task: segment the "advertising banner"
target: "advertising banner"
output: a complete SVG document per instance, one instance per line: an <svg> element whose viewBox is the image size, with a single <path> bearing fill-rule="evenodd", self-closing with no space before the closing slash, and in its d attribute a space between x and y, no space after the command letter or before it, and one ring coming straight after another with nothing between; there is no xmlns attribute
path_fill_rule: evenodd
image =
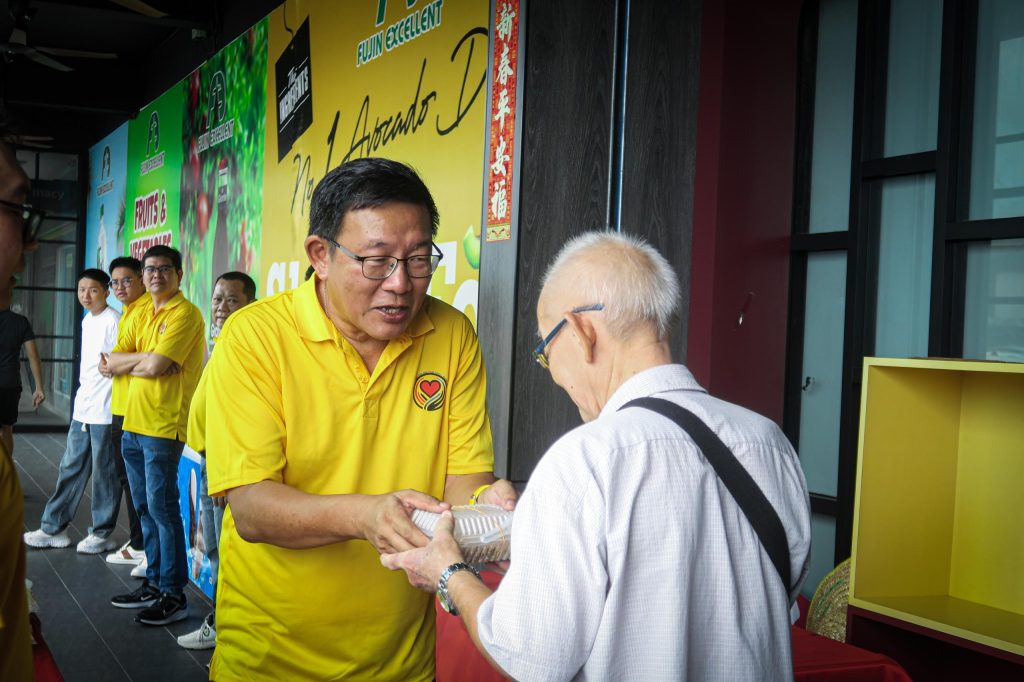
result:
<svg viewBox="0 0 1024 682"><path fill-rule="evenodd" d="M420 173L435 198L441 218L437 243L445 257L432 281L430 293L456 306L474 320L477 303L485 111L488 55L488 3L471 0L363 0L341 3L324 0L300 0L282 5L269 16L266 103L267 109L263 195L263 256L258 280L265 295L299 286L309 263L302 245L308 231L309 207L313 189L329 170L351 159L380 155L408 163Z"/></svg>
<svg viewBox="0 0 1024 682"><path fill-rule="evenodd" d="M128 161L127 165L125 233L128 254L140 259L146 250L157 243L178 247L180 177L182 158L181 142L183 89L179 84L169 90L139 113L128 125Z"/></svg>
<svg viewBox="0 0 1024 682"><path fill-rule="evenodd" d="M84 267L101 269L107 272L110 261L126 253L125 224L126 215L125 192L127 153L128 124L124 123L89 150L89 179L86 214L86 229ZM107 304L121 311L121 305L111 290Z"/></svg>
<svg viewBox="0 0 1024 682"><path fill-rule="evenodd" d="M267 51L267 21L263 20L234 40L194 71L182 83L180 144L184 159L180 167L180 230L177 243L188 273L181 284L185 296L202 310L209 329L209 303L216 278L228 271L258 272L261 235Z"/></svg>

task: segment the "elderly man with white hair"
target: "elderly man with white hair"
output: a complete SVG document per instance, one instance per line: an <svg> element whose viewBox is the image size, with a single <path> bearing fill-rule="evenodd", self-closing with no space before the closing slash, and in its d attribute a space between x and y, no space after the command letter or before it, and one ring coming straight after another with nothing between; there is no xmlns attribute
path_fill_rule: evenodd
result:
<svg viewBox="0 0 1024 682"><path fill-rule="evenodd" d="M405 570L414 586L438 591L464 622L476 646L500 671L516 679L783 680L792 678L789 612L807 569L810 535L808 492L796 453L775 423L748 410L709 396L684 365L672 363L668 335L680 310L680 281L666 260L644 240L611 232L593 232L577 237L564 246L548 270L536 310L541 341L534 356L576 404L585 423L562 436L540 460L517 507L512 529L511 566L493 594L463 562L451 532L451 512L444 512L433 541L423 548L381 556L385 567ZM681 407L690 413L690 421L676 415Z"/></svg>

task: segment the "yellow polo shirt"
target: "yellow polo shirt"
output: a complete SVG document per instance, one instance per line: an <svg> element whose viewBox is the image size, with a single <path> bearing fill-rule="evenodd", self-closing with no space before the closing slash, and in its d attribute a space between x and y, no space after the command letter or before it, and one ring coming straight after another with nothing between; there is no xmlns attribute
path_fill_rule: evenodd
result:
<svg viewBox="0 0 1024 682"><path fill-rule="evenodd" d="M112 386L111 411L113 415L124 416L126 409L129 385L132 378L130 374L113 376ZM144 307L147 299L151 306L152 301L148 295L144 295L130 304L124 305L118 326L117 344L120 345L129 333L129 329L137 317L136 313Z"/></svg>
<svg viewBox="0 0 1024 682"><path fill-rule="evenodd" d="M136 377L130 382L123 430L143 435L185 441L189 405L202 370L204 322L200 311L179 292L159 310L155 311L152 300L137 313L138 318L130 329L123 346L120 342L114 351L155 353L170 359L181 367L181 371L175 374L151 378Z"/></svg>
<svg viewBox="0 0 1024 682"><path fill-rule="evenodd" d="M205 440L206 408L205 390L207 373L203 371L192 397L189 411L186 444L197 453L204 454L206 449Z"/></svg>
<svg viewBox="0 0 1024 682"><path fill-rule="evenodd" d="M24 498L13 460L4 445L0 442L0 680L15 682L31 682L34 678L30 625L25 585L26 565L26 554L22 536L24 529L23 518Z"/></svg>
<svg viewBox="0 0 1024 682"><path fill-rule="evenodd" d="M485 399L484 367L475 332L467 318L447 304L429 297L405 335L389 343L371 375L355 349L341 336L320 307L313 278L297 289L248 305L229 318L207 369L207 422L206 445L210 495L265 480L278 481L311 494L379 494L411 487L443 498L445 476L492 471L493 452ZM238 536L229 506L223 521L217 599L218 641L210 676L218 681L335 679L416 681L434 679L434 596L411 588L404 573L385 570L372 544L358 539L313 549L295 550L244 541Z"/></svg>

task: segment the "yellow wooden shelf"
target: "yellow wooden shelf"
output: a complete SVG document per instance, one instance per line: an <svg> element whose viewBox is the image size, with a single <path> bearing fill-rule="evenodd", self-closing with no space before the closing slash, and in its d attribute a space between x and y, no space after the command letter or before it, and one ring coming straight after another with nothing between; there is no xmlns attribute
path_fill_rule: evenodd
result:
<svg viewBox="0 0 1024 682"><path fill-rule="evenodd" d="M850 604L1022 656L1024 653L1024 364L953 360L865 358L852 550Z"/></svg>

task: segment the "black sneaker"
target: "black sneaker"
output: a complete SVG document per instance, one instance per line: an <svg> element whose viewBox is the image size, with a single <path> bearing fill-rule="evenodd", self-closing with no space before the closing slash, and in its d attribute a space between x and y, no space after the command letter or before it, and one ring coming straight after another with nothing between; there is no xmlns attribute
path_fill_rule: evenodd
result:
<svg viewBox="0 0 1024 682"><path fill-rule="evenodd" d="M149 607L157 602L160 596L159 590L148 581L144 581L142 585L131 593L116 596L111 599L111 604L116 607L123 608L144 608Z"/></svg>
<svg viewBox="0 0 1024 682"><path fill-rule="evenodd" d="M136 616L135 621L140 624L159 626L186 619L188 615L187 601L184 594L174 595L167 593L162 593L156 603L152 606L143 610Z"/></svg>

